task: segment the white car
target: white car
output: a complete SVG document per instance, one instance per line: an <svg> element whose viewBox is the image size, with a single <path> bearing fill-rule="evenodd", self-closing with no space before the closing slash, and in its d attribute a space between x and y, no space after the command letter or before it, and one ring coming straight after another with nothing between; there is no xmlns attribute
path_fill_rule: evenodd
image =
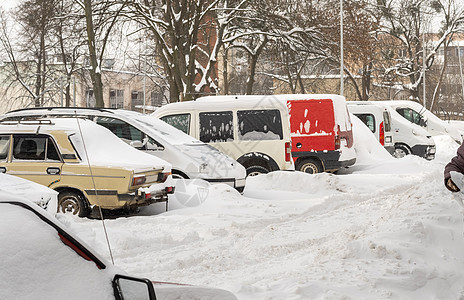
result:
<svg viewBox="0 0 464 300"><path fill-rule="evenodd" d="M37 108L35 109L24 109L7 113L0 118L4 120L10 120L27 119L40 117L77 116L88 118L105 127L127 143L145 152L156 156L172 164L172 170L173 178L196 179L202 179L212 183L224 183L236 188L239 192L243 191L245 185L246 171L244 167L229 156L208 145L192 137L154 117L135 112L125 110L103 109L73 108Z"/></svg>
<svg viewBox="0 0 464 300"><path fill-rule="evenodd" d="M237 298L228 291L214 288L153 282L147 279L128 276L121 270L107 261L88 247L83 241L66 230L65 226L48 213L33 203L6 192L0 190L0 257L2 264L2 270L0 274L0 299L13 299L17 300L36 299L97 299L101 300L110 299L138 299L142 300L167 299L218 299L233 300Z"/></svg>
<svg viewBox="0 0 464 300"><path fill-rule="evenodd" d="M6 174L0 173L0 191L8 192L29 200L35 203L49 212L49 213L53 214L57 212L58 198L58 192L54 190L42 185L23 178Z"/></svg>

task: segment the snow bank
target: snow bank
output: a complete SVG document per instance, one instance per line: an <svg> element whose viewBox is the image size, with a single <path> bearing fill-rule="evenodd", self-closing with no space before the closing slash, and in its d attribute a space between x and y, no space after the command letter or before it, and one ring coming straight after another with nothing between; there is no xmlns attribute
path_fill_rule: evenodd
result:
<svg viewBox="0 0 464 300"><path fill-rule="evenodd" d="M178 199L172 201L173 208L165 213L161 204L157 212L154 206L142 216L108 220L106 224L116 264L128 273L157 280L221 287L232 291L241 299L459 299L463 297L464 267L463 211L455 200L464 196L450 193L443 185L443 167L455 153L458 145L446 137L434 137L437 144L437 160L429 161L412 155L397 160L385 156L383 150L373 145L370 135L357 132L355 138L356 150L360 159L356 165L337 174L309 174L297 172L275 172L248 178L245 193L241 195L226 185L204 185L206 193L195 205L186 206ZM101 222L60 215L62 222L102 253L107 253ZM359 122L352 120L356 130Z"/></svg>

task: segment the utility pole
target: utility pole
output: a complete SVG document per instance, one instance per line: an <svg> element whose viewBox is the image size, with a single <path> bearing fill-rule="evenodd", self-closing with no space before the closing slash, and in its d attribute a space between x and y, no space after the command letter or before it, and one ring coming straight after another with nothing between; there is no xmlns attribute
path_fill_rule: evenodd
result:
<svg viewBox="0 0 464 300"><path fill-rule="evenodd" d="M343 9L343 0L340 0L340 95L344 95L344 56L343 49L344 51L343 40L343 16L344 18Z"/></svg>

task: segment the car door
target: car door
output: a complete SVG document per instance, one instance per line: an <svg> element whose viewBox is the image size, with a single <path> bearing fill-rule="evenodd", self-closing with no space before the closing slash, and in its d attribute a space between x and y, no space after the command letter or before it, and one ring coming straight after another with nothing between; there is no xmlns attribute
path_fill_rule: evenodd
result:
<svg viewBox="0 0 464 300"><path fill-rule="evenodd" d="M9 159L5 166L7 174L15 175L52 188L53 184L60 181L61 173L63 162L52 137L47 135L37 134L13 134L10 140L11 146L9 147L10 151Z"/></svg>

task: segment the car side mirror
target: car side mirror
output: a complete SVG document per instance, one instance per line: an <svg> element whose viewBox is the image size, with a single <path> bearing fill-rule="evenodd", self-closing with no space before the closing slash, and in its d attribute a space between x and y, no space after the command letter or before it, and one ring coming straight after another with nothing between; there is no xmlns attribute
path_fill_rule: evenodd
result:
<svg viewBox="0 0 464 300"><path fill-rule="evenodd" d="M151 281L147 279L139 278L116 274L113 280L113 287L114 293L116 300L156 300L156 297L153 285Z"/></svg>
<svg viewBox="0 0 464 300"><path fill-rule="evenodd" d="M130 142L130 146L134 147L135 148L139 149L143 148L144 144L140 141L139 140L135 140Z"/></svg>

